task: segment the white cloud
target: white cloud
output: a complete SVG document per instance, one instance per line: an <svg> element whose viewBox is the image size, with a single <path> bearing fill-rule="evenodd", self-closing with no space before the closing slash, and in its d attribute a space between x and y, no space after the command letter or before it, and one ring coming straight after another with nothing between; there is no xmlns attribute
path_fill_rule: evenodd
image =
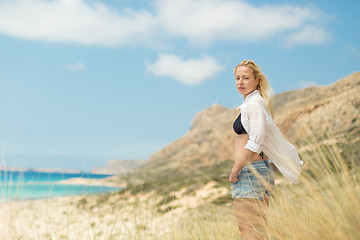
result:
<svg viewBox="0 0 360 240"><path fill-rule="evenodd" d="M318 84L314 81L300 81L299 84L300 88L305 88L313 86L318 86Z"/></svg>
<svg viewBox="0 0 360 240"><path fill-rule="evenodd" d="M260 41L278 34L299 29L305 24L309 24L319 22L322 14L318 11L307 8L295 7L297 6L277 5L273 6L267 5L257 7L243 1L235 1L231 0L227 1L219 0L184 0L175 2L167 0L158 0L158 16L164 30L174 36L186 38L195 43L206 44L219 40L234 40L247 41L251 40Z"/></svg>
<svg viewBox="0 0 360 240"><path fill-rule="evenodd" d="M146 37L152 34L153 25L155 20L153 16L147 12L143 11L136 12L126 8L121 16L103 3L98 2L91 6L86 4L84 0L56 0L52 1L42 0L14 0L10 1L0 1L0 32L21 38L49 41L78 43L88 45L117 46L139 41L145 41Z"/></svg>
<svg viewBox="0 0 360 240"><path fill-rule="evenodd" d="M301 7L286 5L270 5L256 6L244 1L226 0L154 0L154 10L133 10L125 7L119 11L115 11L105 4L98 1L92 4L84 0L1 0L0 5L0 33L22 38L46 41L79 43L87 45L122 46L137 43L144 44L158 43L160 38L171 39L183 38L196 45L205 46L216 41L262 41L271 37L284 38L286 46L292 46L296 44L317 44L325 42L330 38L323 24L324 14L317 10L307 7Z"/></svg>
<svg viewBox="0 0 360 240"><path fill-rule="evenodd" d="M66 64L65 67L66 70L75 71L81 71L86 69L85 65L81 62L78 62L74 64Z"/></svg>
<svg viewBox="0 0 360 240"><path fill-rule="evenodd" d="M309 26L304 26L303 28L296 32L292 33L288 36L286 37L285 42L285 47L292 47L293 45L306 44L318 44L327 42L331 39L329 35L325 29L321 27Z"/></svg>
<svg viewBox="0 0 360 240"><path fill-rule="evenodd" d="M168 54L160 54L158 60L154 63L145 63L148 71L156 76L167 76L173 78L182 83L189 85L197 85L201 83L206 79L213 77L213 76L224 68L221 65L217 63L215 59L209 56L205 56L200 59L190 59L184 60L179 57L180 56Z"/></svg>

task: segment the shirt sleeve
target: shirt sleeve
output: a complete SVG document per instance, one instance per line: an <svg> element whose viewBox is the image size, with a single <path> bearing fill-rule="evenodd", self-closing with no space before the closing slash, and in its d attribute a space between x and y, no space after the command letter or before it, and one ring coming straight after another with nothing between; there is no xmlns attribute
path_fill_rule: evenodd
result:
<svg viewBox="0 0 360 240"><path fill-rule="evenodd" d="M259 154L262 150L264 141L265 141L266 135L266 112L264 108L266 107L260 102L254 102L249 105L249 129L248 136L249 134L249 139L246 145L245 144L245 148L253 152L255 152Z"/></svg>

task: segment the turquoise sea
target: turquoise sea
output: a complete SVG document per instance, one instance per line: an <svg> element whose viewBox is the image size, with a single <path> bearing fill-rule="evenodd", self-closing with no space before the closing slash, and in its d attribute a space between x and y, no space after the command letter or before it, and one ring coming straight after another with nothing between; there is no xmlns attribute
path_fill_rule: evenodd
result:
<svg viewBox="0 0 360 240"><path fill-rule="evenodd" d="M59 184L58 181L82 177L80 178L98 179L107 177L111 175L102 175L86 173L62 173L52 172L54 173L26 171L25 172L13 171L0 171L0 202L4 202L24 200L30 200L63 196L86 194L96 194L112 192L121 190L121 188L102 186L76 185Z"/></svg>

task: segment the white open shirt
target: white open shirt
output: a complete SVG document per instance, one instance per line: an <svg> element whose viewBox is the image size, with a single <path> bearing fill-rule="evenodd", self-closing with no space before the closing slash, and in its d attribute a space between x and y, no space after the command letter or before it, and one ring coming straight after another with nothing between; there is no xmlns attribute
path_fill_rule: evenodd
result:
<svg viewBox="0 0 360 240"><path fill-rule="evenodd" d="M295 147L285 139L276 125L268 109L264 100L257 89L246 97L242 105L237 108L241 109L241 122L248 135L250 136L245 148L249 150L258 153L263 152L268 156L270 161L273 162L288 182L298 182L298 178L301 170L301 166L303 163L300 159Z"/></svg>

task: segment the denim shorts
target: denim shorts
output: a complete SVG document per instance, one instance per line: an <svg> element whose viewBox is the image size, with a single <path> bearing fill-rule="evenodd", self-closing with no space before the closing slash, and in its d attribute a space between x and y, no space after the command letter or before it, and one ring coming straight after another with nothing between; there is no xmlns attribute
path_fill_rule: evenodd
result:
<svg viewBox="0 0 360 240"><path fill-rule="evenodd" d="M270 196L269 186L274 185L274 174L272 169L268 160L262 160L260 161L254 161L250 163L246 166L239 172L238 181L231 184L232 198L254 198L262 200L266 196ZM256 174L250 170L252 166L256 170L258 174Z"/></svg>

